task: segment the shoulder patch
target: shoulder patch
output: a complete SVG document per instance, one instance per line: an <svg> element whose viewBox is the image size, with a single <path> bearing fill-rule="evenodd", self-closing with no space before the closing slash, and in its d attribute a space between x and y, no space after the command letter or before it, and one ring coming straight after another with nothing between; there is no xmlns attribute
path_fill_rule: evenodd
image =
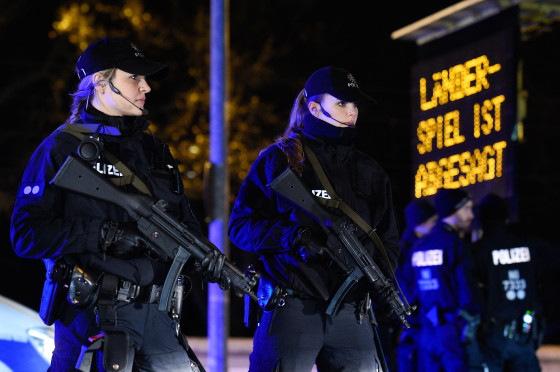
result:
<svg viewBox="0 0 560 372"><path fill-rule="evenodd" d="M18 198L34 198L41 197L43 194L44 189L45 185L45 182L35 182L33 183L22 183L19 188L17 195Z"/></svg>

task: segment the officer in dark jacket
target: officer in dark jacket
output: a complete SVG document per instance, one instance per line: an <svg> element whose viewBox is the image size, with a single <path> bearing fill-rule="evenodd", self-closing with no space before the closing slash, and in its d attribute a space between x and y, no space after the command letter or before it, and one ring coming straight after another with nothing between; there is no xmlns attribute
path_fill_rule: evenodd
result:
<svg viewBox="0 0 560 372"><path fill-rule="evenodd" d="M509 211L506 201L497 195L489 194L480 201L480 220L483 233L482 238L476 242L473 250L479 282L483 292L482 312L483 317L479 332L481 349L491 372L506 371L540 371L539 363L535 354L542 328L542 306L538 287L540 278L550 271L551 266L556 266L557 258L548 256L552 251L545 242L535 239L523 237L510 231L507 226Z"/></svg>
<svg viewBox="0 0 560 372"><path fill-rule="evenodd" d="M469 194L462 189L440 189L436 195L434 205L439 218L436 224L429 233L415 243L413 247L410 261L414 277L414 300L418 303L421 331L418 347L419 363L419 371L431 372L443 370L449 372L468 371L468 362L461 335L463 323L460 316L461 309L470 313L474 310L472 290L469 284L467 274L468 270L465 244L460 234L468 229L474 217L472 211L473 203Z"/></svg>
<svg viewBox="0 0 560 372"><path fill-rule="evenodd" d="M375 346L373 330L366 317L368 286L364 279L358 282L346 296L340 310L331 317L325 314L330 299L346 278L340 267L323 254L321 247L337 243L330 237L326 236L317 222L285 199L276 195L268 185L290 165L301 177L303 182L317 199L329 200L331 197L315 172L308 155L310 150L316 155L336 194L370 225L375 227L387 251L390 263L378 249L373 255L373 244L363 231L357 232L359 238L389 278L389 271L395 267L399 251L398 234L392 201L390 183L386 174L376 161L354 147L358 112L357 103L372 100L359 89L357 81L348 71L334 67L324 67L311 74L294 104L290 122L283 136L263 151L253 165L239 192L230 218L229 235L235 246L258 255L273 284L286 288L289 293L282 305L264 312L255 335L253 350L250 359L250 371L310 371L315 363L320 371L377 371L380 365ZM329 208L330 212L342 217L340 210Z"/></svg>
<svg viewBox="0 0 560 372"><path fill-rule="evenodd" d="M147 256L149 243L143 239L131 217L120 207L58 188L49 183L69 155L78 153L89 161L92 167L128 193L144 193L156 200L166 200L168 212L199 235L200 229L184 192L176 163L165 144L146 131L149 123L144 119L146 95L152 89L145 78L157 78L166 72L167 66L147 59L131 41L115 38L105 38L91 44L78 60L76 67L80 81L76 91L69 119L42 142L33 155L23 175L12 217L11 237L16 253L22 257L44 260L47 267L47 280L41 306L49 315L48 323L55 321L55 346L50 371L74 371L83 346L87 347L101 331L106 333L106 345L112 344L113 335L119 335L118 341L101 357L93 361L92 370L110 369L131 371L133 367L146 371L197 371L176 334L178 322L165 311L158 311L159 294L168 270L168 264ZM74 275L69 285L65 278L53 278L69 267ZM69 286L72 293L50 293L51 284L58 291ZM116 355L121 364L107 365L107 359ZM93 136L99 140L91 142Z"/></svg>

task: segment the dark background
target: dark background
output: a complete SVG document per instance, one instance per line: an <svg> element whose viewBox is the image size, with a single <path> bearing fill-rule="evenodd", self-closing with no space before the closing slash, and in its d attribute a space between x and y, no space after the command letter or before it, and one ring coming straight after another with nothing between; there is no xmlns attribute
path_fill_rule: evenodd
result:
<svg viewBox="0 0 560 372"><path fill-rule="evenodd" d="M391 40L390 33L458 1L388 2L381 5L359 1L325 1L295 0L277 1L245 0L231 3L230 33L231 49L242 61L257 61L266 52L268 57L262 65L236 62L234 72L246 78L235 83L246 84L245 101L256 95L281 125L271 126L264 122L253 122L254 126L262 126L258 139L270 141L283 131L293 101L309 74L321 66L341 65L352 72L363 90L375 98L379 104L360 111L359 147L379 161L391 178L399 222L404 227L403 208L412 198L412 177L410 143L410 68L416 62L417 50L413 43ZM9 237L9 221L19 179L32 152L44 137L64 121L70 100L68 96L76 82L72 68L80 53L68 35L53 35L53 22L58 19L60 6L70 7L72 1L12 1L0 0L0 35L2 79L0 86L0 109L2 114L0 202L0 294L13 298L34 309L38 309L44 273L43 262L18 258L13 252ZM551 23L524 36L520 44L519 54L523 73L522 89L527 92L527 116L525 120L525 142L516 144L515 180L518 193L518 230L558 244L557 229L560 187L558 144L560 129L557 117L559 101L558 46L560 33L555 23ZM150 58L170 63L182 60L204 64L208 57L187 49L189 42L174 48L163 48L159 38L193 28L209 5L202 1L171 1L165 3L145 1L145 9L159 16L164 22L157 28L139 31L107 21L99 27L116 30L135 41ZM163 82L161 89L154 89L147 106L153 118L162 121L167 111L175 110L171 96L175 88L195 83L180 73L189 66L171 65L174 76L182 79ZM184 314L189 320L188 334L206 335L206 293L195 283ZM241 300L232 297L231 332L233 336L250 336L252 331L242 328ZM232 259L241 266L251 261L252 257L231 246ZM200 219L204 219L204 206L201 198L195 198L192 205ZM549 286L551 305L558 292L554 286ZM112 5L126 2L113 1Z"/></svg>

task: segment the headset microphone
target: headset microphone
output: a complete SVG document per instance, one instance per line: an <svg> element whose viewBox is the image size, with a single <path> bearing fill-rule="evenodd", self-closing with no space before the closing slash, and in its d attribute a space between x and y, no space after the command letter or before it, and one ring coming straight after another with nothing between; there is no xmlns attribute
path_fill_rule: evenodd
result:
<svg viewBox="0 0 560 372"><path fill-rule="evenodd" d="M331 116L328 112L323 109L322 105L319 104L319 106L322 112L326 117L330 118L335 121L346 126L350 127L354 127L354 125L348 124L344 122L339 121Z"/></svg>
<svg viewBox="0 0 560 372"><path fill-rule="evenodd" d="M109 80L108 82L109 86L112 91L126 100L135 107L139 109L142 113L144 115L146 115L150 112L146 109L142 108L138 106L129 99L122 95L120 91L113 85L112 81Z"/></svg>

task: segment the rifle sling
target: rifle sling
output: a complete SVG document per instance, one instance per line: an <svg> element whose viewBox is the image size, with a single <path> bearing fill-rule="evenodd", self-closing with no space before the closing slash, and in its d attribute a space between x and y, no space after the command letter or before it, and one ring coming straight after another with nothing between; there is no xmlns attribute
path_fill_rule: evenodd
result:
<svg viewBox="0 0 560 372"><path fill-rule="evenodd" d="M319 201L327 206L339 209L353 221L372 239L374 243L383 254L388 263L390 263L388 256L383 244L375 230L354 211L341 199L336 194L317 158L313 151L308 147L304 145L304 151L319 179L327 191L331 199L323 199L319 198ZM391 273L394 279L394 274L391 268Z"/></svg>
<svg viewBox="0 0 560 372"><path fill-rule="evenodd" d="M115 156L107 150L103 150L103 155L119 172L123 174L123 177L111 178L109 179L117 186L123 186L131 183L137 190L147 195L152 196L150 191L143 181L139 178L121 161ZM59 129L73 135L81 140L87 135L93 133L90 129L74 124L63 124Z"/></svg>

